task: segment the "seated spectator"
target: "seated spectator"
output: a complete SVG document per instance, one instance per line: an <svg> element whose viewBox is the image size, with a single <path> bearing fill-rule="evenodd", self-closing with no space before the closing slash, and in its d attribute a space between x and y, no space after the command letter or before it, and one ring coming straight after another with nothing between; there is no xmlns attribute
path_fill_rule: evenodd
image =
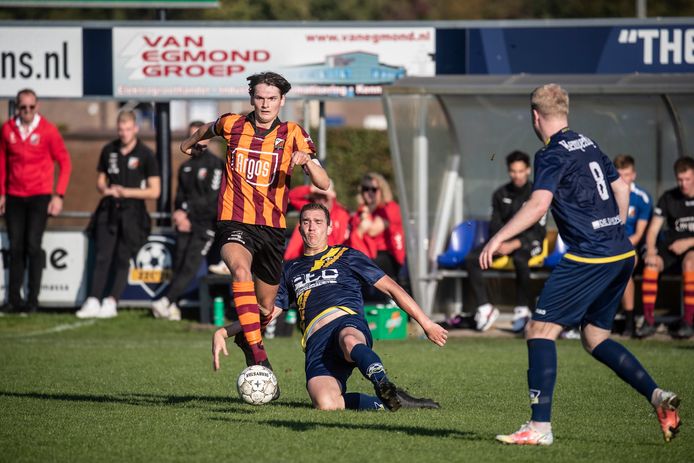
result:
<svg viewBox="0 0 694 463"><path fill-rule="evenodd" d="M153 317L175 321L181 320L181 313L177 301L194 278L202 261L206 257L214 242L216 225L218 197L225 165L223 160L212 152L209 146L209 140L201 140L193 147L190 158L181 164L178 174L178 184L175 199L175 209L172 215L173 226L176 230L176 243L174 257L174 263L171 282L159 299L152 302ZM189 126L189 137L205 124L200 121L194 121Z"/></svg>
<svg viewBox="0 0 694 463"><path fill-rule="evenodd" d="M635 168L635 161L631 155L618 155L614 160L614 164L621 178L630 188L629 205L625 229L631 243L636 249L642 240L652 213L652 199L646 191L638 187L635 182L637 175ZM635 289L633 276L627 284L622 300L622 306L625 313L625 325L621 335L632 337L635 331L634 320L634 309Z"/></svg>
<svg viewBox="0 0 694 463"><path fill-rule="evenodd" d="M405 248L403 228L399 205L394 201L391 189L388 183L382 175L377 173L368 173L362 178L360 190L360 205L350 220L350 231L348 246L357 249L371 258L390 277L397 280L399 272L405 261Z"/></svg>
<svg viewBox="0 0 694 463"><path fill-rule="evenodd" d="M313 185L303 185L292 188L289 193L289 202L290 206L297 210L301 210L304 205L315 202L326 207L329 211L332 230L328 237L328 245L333 246L342 244L348 239L349 233L348 225L350 216L346 208L336 200L336 194L332 182L327 190L323 190ZM297 224L293 231L284 253L284 260L287 261L300 257L303 253L303 241L299 229L299 224Z"/></svg>
<svg viewBox="0 0 694 463"><path fill-rule="evenodd" d="M690 338L694 333L692 326L694 315L694 159L687 157L681 157L673 164L678 187L666 191L659 199L646 235L646 252L642 286L644 315L645 321L636 336L643 338L653 335L656 330L654 311L658 290L658 276L665 271L681 271L684 288L684 315L680 327L674 336L685 339ZM667 224L667 229L662 240L658 241L658 236L663 224Z"/></svg>
<svg viewBox="0 0 694 463"><path fill-rule="evenodd" d="M513 330L517 332L522 331L535 306L535 295L530 292L530 273L528 261L533 256L541 253L543 241L546 235L545 218L520 234L503 243L497 252L497 256L510 256L514 264L516 275L516 306L514 310ZM492 216L489 227L489 235L493 236L510 220L528 199L532 192L532 184L529 180L531 171L529 155L520 151L514 151L505 158L511 181L495 191L492 198ZM474 299L477 305L475 319L477 331L485 331L491 328L499 315L499 310L490 303L483 279L482 269L479 264L479 255L485 245L481 245L471 251L466 258L466 265Z"/></svg>

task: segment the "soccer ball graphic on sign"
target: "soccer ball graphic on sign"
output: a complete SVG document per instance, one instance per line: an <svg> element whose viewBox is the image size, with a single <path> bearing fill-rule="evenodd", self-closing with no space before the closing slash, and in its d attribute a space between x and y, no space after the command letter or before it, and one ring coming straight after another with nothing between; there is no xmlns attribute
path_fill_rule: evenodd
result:
<svg viewBox="0 0 694 463"><path fill-rule="evenodd" d="M164 243L158 242L150 242L141 248L136 257L136 261L137 267L143 270L160 270L171 267L171 256Z"/></svg>
<svg viewBox="0 0 694 463"><path fill-rule="evenodd" d="M260 365L253 365L243 370L239 376L237 382L237 388L239 395L244 402L254 405L260 405L270 402L275 394L277 389L277 380L272 370Z"/></svg>

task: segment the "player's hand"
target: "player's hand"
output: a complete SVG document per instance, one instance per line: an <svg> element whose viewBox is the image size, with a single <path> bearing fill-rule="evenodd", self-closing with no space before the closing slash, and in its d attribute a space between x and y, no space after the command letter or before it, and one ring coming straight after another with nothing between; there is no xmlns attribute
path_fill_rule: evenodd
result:
<svg viewBox="0 0 694 463"><path fill-rule="evenodd" d="M494 255L498 250L502 243L497 240L493 237L484 247L480 255L479 260L480 267L484 270L490 268L493 260Z"/></svg>
<svg viewBox="0 0 694 463"><path fill-rule="evenodd" d="M645 255L644 262L645 266L652 267L657 267L658 265L658 255L655 253L648 253Z"/></svg>
<svg viewBox="0 0 694 463"><path fill-rule="evenodd" d="M49 216L57 216L61 213L63 206L63 199L57 195L53 195L48 205L47 212Z"/></svg>
<svg viewBox="0 0 694 463"><path fill-rule="evenodd" d="M226 356L228 356L228 352L227 350L225 332L224 328L216 330L213 336L212 350L213 356L213 370L217 372L220 368L220 360L219 362L220 352L222 352Z"/></svg>
<svg viewBox="0 0 694 463"><path fill-rule="evenodd" d="M288 170L288 173L291 174L292 170L296 165L303 166L307 164L311 160L311 156L307 153L302 151L295 151L292 155Z"/></svg>
<svg viewBox="0 0 694 463"><path fill-rule="evenodd" d="M441 347L445 345L447 338L448 331L441 326L431 321L423 327L423 328L429 340L434 343Z"/></svg>

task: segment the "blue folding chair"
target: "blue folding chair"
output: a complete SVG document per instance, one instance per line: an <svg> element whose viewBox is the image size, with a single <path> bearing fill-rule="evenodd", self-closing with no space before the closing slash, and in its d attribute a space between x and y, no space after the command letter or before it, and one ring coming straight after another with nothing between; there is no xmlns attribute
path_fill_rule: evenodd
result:
<svg viewBox="0 0 694 463"><path fill-rule="evenodd" d="M437 258L439 268L453 269L463 267L465 258L472 248L484 240L485 224L488 230L488 223L474 220L468 220L459 224L452 230L448 246L444 253L440 254Z"/></svg>

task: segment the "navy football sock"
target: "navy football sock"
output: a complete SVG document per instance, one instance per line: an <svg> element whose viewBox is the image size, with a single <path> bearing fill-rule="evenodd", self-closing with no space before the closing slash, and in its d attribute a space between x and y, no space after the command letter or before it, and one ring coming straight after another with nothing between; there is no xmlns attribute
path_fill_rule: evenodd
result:
<svg viewBox="0 0 694 463"><path fill-rule="evenodd" d="M607 339L593 349L592 354L595 358L613 370L621 379L629 384L641 394L645 396L650 403L653 392L657 387L655 382L633 354L620 344L610 339Z"/></svg>
<svg viewBox="0 0 694 463"><path fill-rule="evenodd" d="M377 397L359 393L345 393L343 396L346 409L355 410L378 410L383 409L383 404Z"/></svg>
<svg viewBox="0 0 694 463"><path fill-rule="evenodd" d="M370 381L375 385L387 379L386 373L379 357L371 348L364 344L357 344L352 350L350 354L352 360L356 363L358 368L364 377Z"/></svg>
<svg viewBox="0 0 694 463"><path fill-rule="evenodd" d="M557 361L556 346L554 341L546 339L531 339L527 341L529 362L528 375L528 382L532 414L530 420L540 422L550 422L553 392L556 380L557 366Z"/></svg>

